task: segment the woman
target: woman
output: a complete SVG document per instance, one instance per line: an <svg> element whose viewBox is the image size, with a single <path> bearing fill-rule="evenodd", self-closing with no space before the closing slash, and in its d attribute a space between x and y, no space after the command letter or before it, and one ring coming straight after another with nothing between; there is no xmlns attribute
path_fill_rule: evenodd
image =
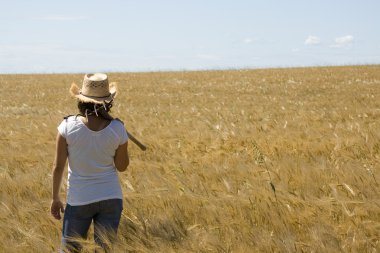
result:
<svg viewBox="0 0 380 253"><path fill-rule="evenodd" d="M108 82L107 75L98 73L85 75L81 91L74 83L69 91L78 101L79 115L66 117L59 126L56 142L56 154L53 171L53 181L51 213L55 219L61 219L60 212L64 212L62 235L62 247L66 250L79 251L81 246L75 239L87 237L87 233L93 220L94 223L94 236L95 242L106 250L110 247L105 243L113 240L116 234L120 220L122 209L122 193L117 171L121 172L125 171L129 164L128 147L128 136L122 122L111 117L108 113L112 106L112 102L116 95L116 85ZM60 187L67 158L68 158L68 176L67 203L65 209L60 197Z"/></svg>

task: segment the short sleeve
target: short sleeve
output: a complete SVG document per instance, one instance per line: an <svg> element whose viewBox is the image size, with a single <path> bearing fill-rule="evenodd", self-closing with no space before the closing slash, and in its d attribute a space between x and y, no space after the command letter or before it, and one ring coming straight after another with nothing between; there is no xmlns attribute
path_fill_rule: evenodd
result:
<svg viewBox="0 0 380 253"><path fill-rule="evenodd" d="M58 129L58 131L62 137L63 136L64 138L68 137L66 136L67 130L66 132L67 127L67 123L66 120L63 120L60 124L57 129Z"/></svg>
<svg viewBox="0 0 380 253"><path fill-rule="evenodd" d="M128 134L122 123L120 123L120 133L121 131L120 145L121 145L125 144L128 140L129 139Z"/></svg>

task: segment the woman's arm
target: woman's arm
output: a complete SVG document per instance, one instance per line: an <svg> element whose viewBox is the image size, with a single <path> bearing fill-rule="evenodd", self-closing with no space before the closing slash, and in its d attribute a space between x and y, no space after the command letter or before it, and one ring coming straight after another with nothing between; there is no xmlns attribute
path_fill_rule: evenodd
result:
<svg viewBox="0 0 380 253"><path fill-rule="evenodd" d="M66 162L68 156L67 143L65 138L58 133L56 140L56 153L54 162L53 167L53 185L52 194L51 213L53 217L59 220L61 217L60 211L63 212L64 208L63 204L60 198L60 189L64 170Z"/></svg>
<svg viewBox="0 0 380 253"><path fill-rule="evenodd" d="M117 170L121 172L125 171L127 168L129 164L128 144L128 141L126 141L126 142L118 147L115 153L114 162Z"/></svg>

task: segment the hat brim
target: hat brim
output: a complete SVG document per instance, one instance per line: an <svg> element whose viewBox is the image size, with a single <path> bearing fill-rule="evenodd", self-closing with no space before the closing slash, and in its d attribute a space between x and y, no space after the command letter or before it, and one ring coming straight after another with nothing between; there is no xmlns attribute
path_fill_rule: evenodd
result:
<svg viewBox="0 0 380 253"><path fill-rule="evenodd" d="M93 103L102 104L104 101L109 102L113 100L116 96L118 92L117 87L117 83L113 83L115 82L109 84L109 89L110 95L105 97L98 97L86 96L82 94L81 95L81 91L78 86L74 83L72 83L70 90L71 97L72 96L76 98L80 101L85 102L89 102Z"/></svg>

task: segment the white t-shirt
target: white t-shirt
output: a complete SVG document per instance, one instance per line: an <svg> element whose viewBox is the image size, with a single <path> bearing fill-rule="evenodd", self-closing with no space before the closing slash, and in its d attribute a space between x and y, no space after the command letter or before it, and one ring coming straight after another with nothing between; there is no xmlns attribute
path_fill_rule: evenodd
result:
<svg viewBox="0 0 380 253"><path fill-rule="evenodd" d="M74 206L87 204L108 199L122 199L122 193L116 168L114 164L114 158L116 149L128 140L128 135L122 123L117 120L112 120L108 126L99 131L92 131L83 123L79 117L71 116L61 122L58 128L59 133L65 138L68 145L68 180L67 203Z"/></svg>

